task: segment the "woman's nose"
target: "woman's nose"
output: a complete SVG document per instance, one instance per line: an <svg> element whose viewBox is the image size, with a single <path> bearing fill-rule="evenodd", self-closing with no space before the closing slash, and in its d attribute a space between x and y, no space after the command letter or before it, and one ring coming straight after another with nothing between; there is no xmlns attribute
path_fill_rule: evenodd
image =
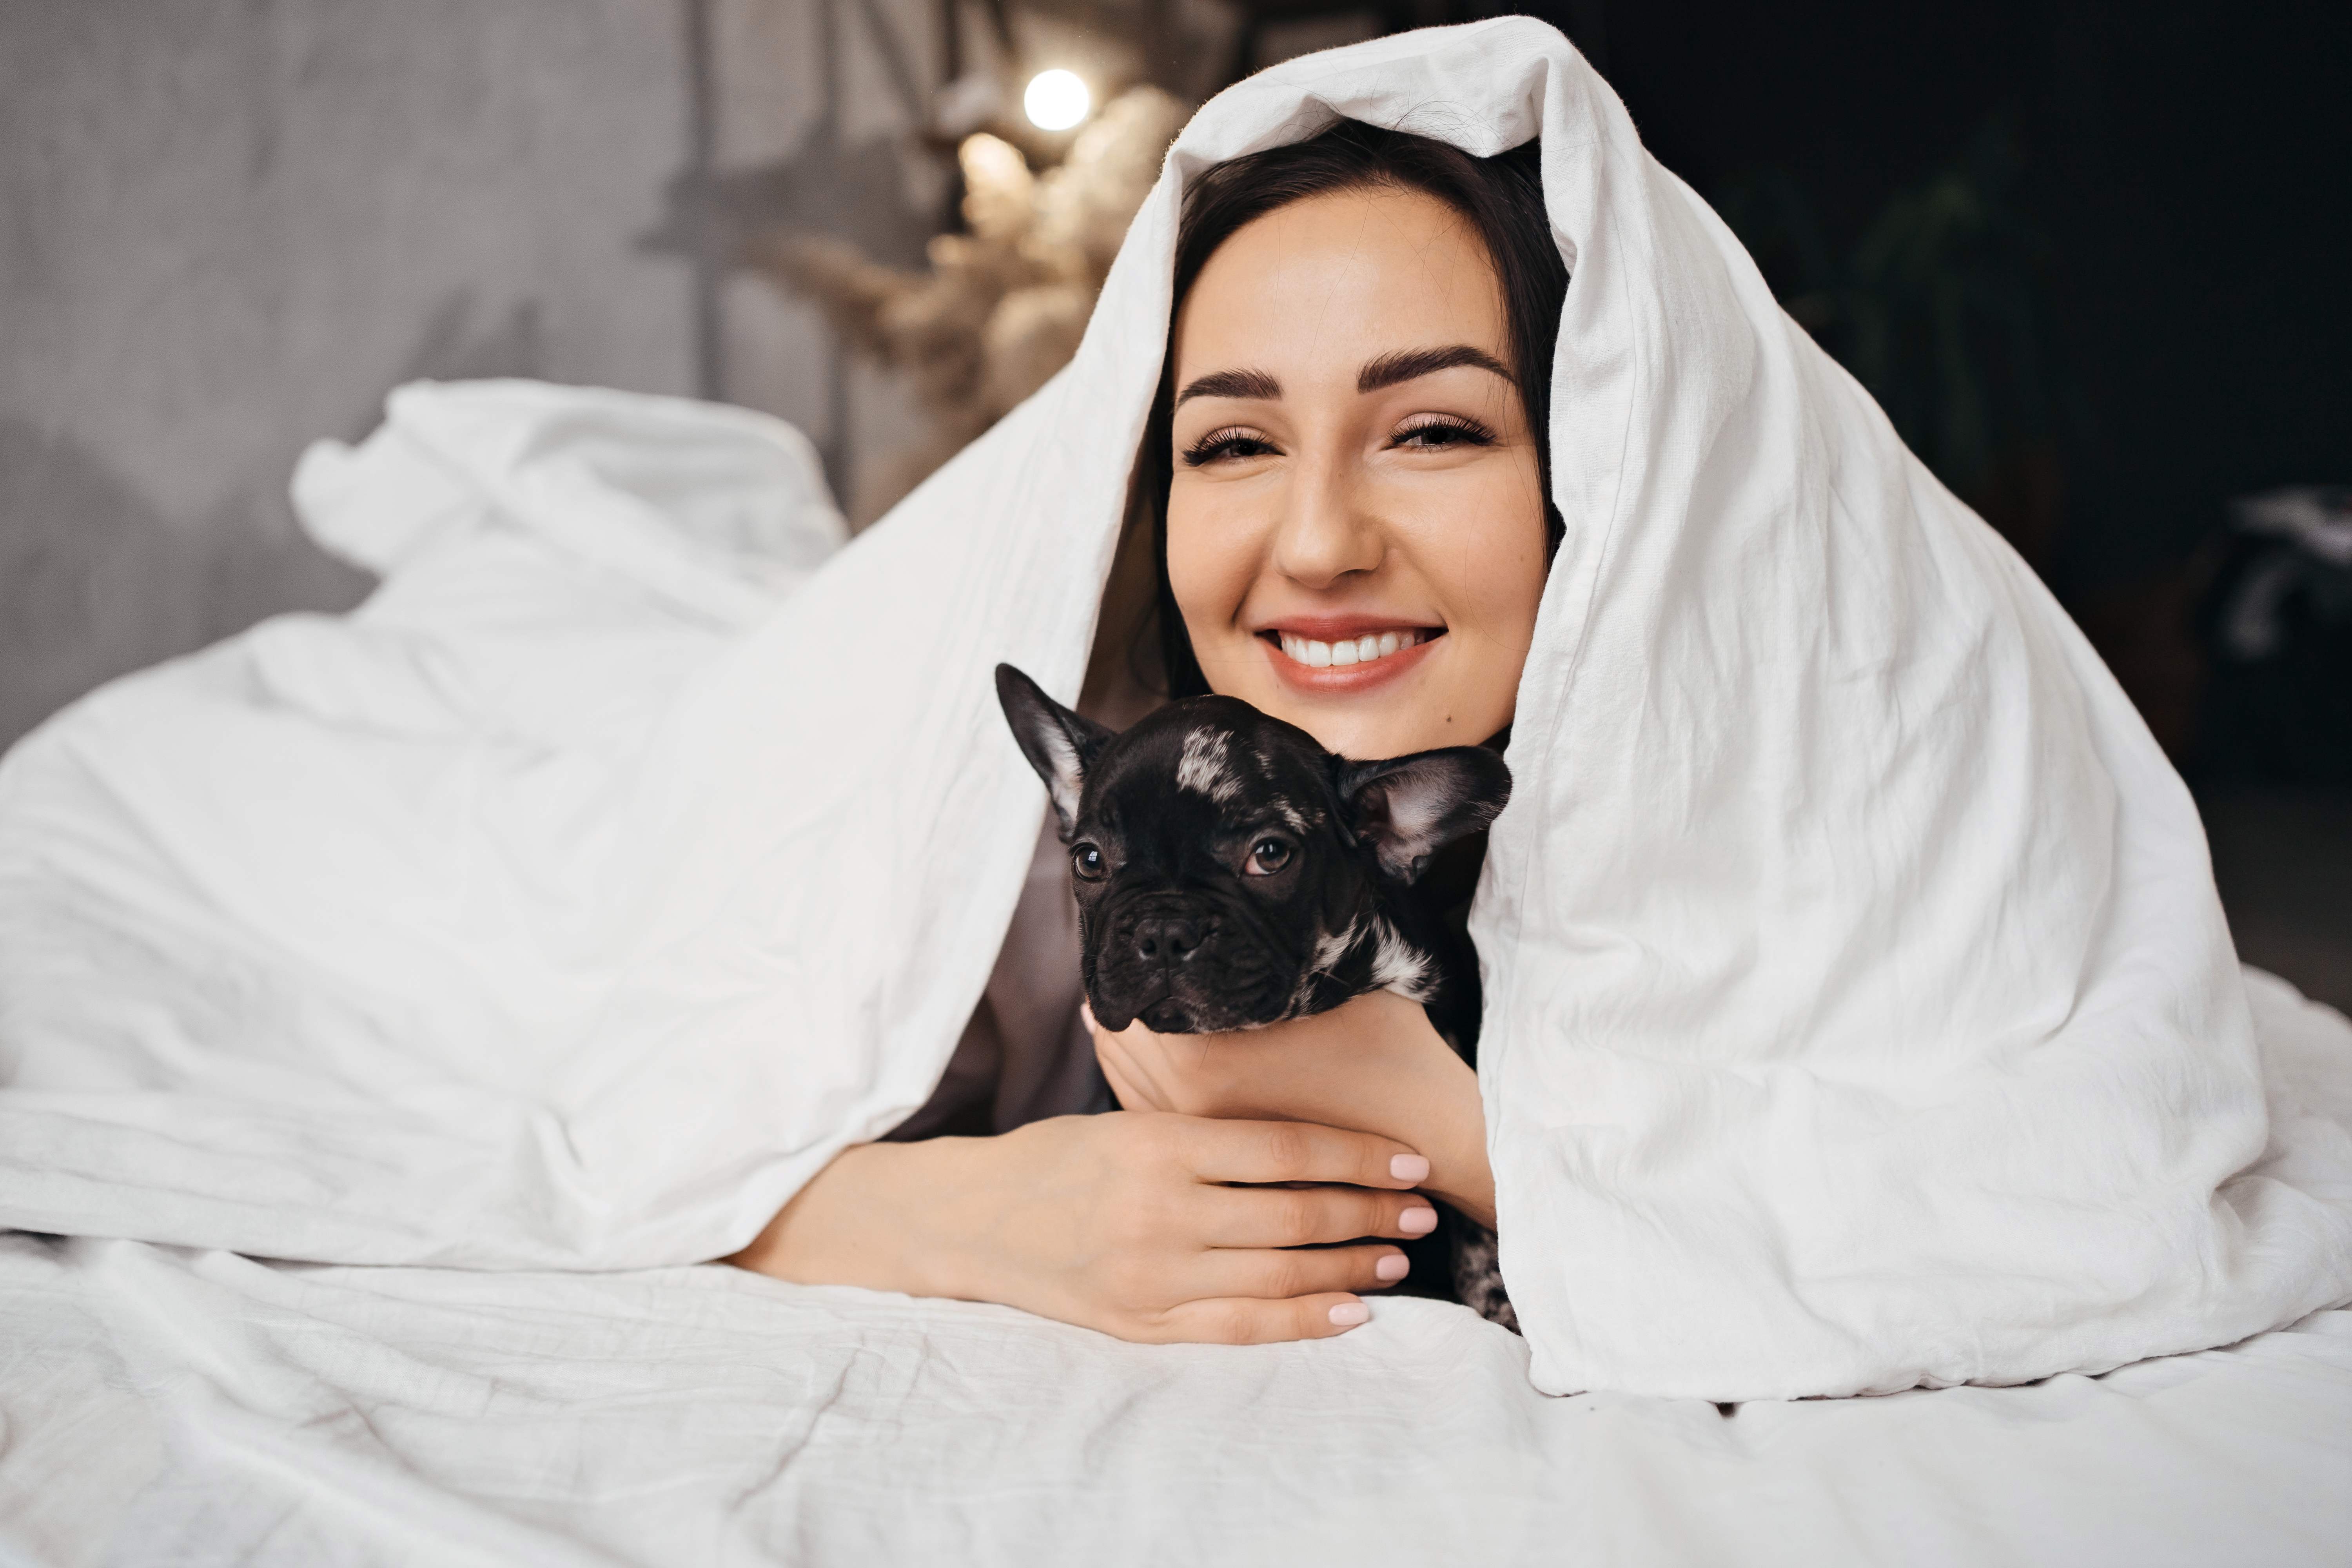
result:
<svg viewBox="0 0 2352 1568"><path fill-rule="evenodd" d="M1376 569L1384 555L1385 546L1378 520L1370 510L1361 479L1343 461L1302 466L1286 493L1273 555L1274 565L1285 575L1310 589L1325 588L1349 574Z"/></svg>

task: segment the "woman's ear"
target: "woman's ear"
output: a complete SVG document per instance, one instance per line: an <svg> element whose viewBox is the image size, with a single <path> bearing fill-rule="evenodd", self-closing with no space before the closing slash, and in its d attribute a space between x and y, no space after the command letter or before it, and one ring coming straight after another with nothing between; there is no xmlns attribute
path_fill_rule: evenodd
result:
<svg viewBox="0 0 2352 1568"><path fill-rule="evenodd" d="M1009 664L999 663L994 674L1001 704L1021 751L1046 785L1058 822L1060 837L1067 843L1075 831L1085 772L1114 732L1051 700L1028 676Z"/></svg>
<svg viewBox="0 0 2352 1568"><path fill-rule="evenodd" d="M1479 747L1453 747L1376 762L1336 762L1335 789L1347 806L1353 832L1373 847L1383 872L1408 885L1418 879L1432 854L1452 841L1488 826L1507 803L1513 787L1509 769L1495 752Z"/></svg>

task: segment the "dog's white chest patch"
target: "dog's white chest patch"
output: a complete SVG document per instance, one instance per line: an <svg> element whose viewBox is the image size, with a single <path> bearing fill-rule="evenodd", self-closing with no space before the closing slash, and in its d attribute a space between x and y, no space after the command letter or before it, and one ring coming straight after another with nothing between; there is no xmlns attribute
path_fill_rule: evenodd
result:
<svg viewBox="0 0 2352 1568"><path fill-rule="evenodd" d="M1238 795L1240 787L1230 768L1228 738L1224 732L1202 726L1189 732L1184 740L1176 773L1178 786L1206 796L1218 805L1227 804Z"/></svg>
<svg viewBox="0 0 2352 1568"><path fill-rule="evenodd" d="M1371 967L1372 980L1380 988L1394 992L1413 1001L1425 1003L1432 992L1433 962L1403 939L1384 919L1374 923L1376 947Z"/></svg>

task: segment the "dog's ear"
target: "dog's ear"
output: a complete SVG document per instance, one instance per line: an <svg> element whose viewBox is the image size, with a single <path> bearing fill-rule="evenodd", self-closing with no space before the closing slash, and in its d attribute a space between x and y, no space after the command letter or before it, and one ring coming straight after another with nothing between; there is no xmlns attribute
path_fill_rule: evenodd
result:
<svg viewBox="0 0 2352 1568"><path fill-rule="evenodd" d="M1012 665L1000 663L995 668L995 684L1002 706L1021 751L1046 785L1058 821L1060 836L1066 843L1075 831L1085 772L1114 732L1051 700L1031 679Z"/></svg>
<svg viewBox="0 0 2352 1568"><path fill-rule="evenodd" d="M1373 847L1383 872L1409 885L1419 878L1430 856L1448 843L1488 826L1507 804L1513 787L1509 770L1496 752L1478 747L1453 747L1374 762L1336 761L1335 790L1348 809L1351 831Z"/></svg>

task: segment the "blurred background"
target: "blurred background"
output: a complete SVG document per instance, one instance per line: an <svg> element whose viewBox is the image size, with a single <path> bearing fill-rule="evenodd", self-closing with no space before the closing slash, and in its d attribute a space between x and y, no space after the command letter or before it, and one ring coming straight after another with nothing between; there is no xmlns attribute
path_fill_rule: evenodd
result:
<svg viewBox="0 0 2352 1568"><path fill-rule="evenodd" d="M98 682L289 609L347 607L370 585L300 537L285 495L293 459L311 437L364 436L390 387L411 378L522 375L724 399L777 413L814 437L852 521L865 524L1066 358L1126 222L1189 108L1242 75L1295 55L1412 26L1525 10L1568 32L1622 94L1650 146L1741 233L1790 310L1878 395L1916 451L2017 546L2088 631L2198 795L2242 952L2352 1008L2352 10L2336 0L2053 0L1933 7L1846 0L1554 0L1521 6L1381 0L0 0L0 745Z"/></svg>

